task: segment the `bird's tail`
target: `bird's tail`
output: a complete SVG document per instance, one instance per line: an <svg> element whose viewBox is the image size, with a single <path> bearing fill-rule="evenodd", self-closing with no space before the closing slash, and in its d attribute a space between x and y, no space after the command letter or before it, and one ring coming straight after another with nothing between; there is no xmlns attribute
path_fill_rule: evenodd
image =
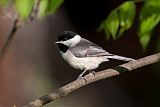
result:
<svg viewBox="0 0 160 107"><path fill-rule="evenodd" d="M120 60L125 61L137 61L134 59L125 57L116 55L112 55L114 56L107 56L107 58L112 59Z"/></svg>

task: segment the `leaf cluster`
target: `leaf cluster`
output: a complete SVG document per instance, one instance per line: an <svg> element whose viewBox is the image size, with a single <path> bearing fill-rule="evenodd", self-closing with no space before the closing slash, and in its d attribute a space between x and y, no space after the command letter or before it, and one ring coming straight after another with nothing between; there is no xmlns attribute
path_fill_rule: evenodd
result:
<svg viewBox="0 0 160 107"><path fill-rule="evenodd" d="M17 12L22 19L27 19L31 13L32 11L32 10L36 4L36 0L0 0L0 4L3 6L6 6L10 4L11 3L13 3L15 7ZM40 0L40 6L38 14L38 17L43 17L51 14L51 13L53 14L63 2L65 0Z"/></svg>
<svg viewBox="0 0 160 107"><path fill-rule="evenodd" d="M112 11L111 12L108 16L101 24L99 28L99 31L104 31L106 35L106 37L108 40L111 36L114 40L120 37L124 32L132 27L135 18L136 10L136 1L127 1L125 2ZM148 45L153 31L155 27L159 24L160 20L160 0L145 0L147 1L143 1L143 6L140 11L139 20L139 25L137 33L139 38L139 40L142 46L143 50L145 50L146 49Z"/></svg>

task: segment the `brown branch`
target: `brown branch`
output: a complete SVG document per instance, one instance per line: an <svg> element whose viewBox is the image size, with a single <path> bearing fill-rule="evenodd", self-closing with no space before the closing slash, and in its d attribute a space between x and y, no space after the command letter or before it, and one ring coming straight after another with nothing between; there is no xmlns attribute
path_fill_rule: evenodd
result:
<svg viewBox="0 0 160 107"><path fill-rule="evenodd" d="M39 8L41 0L36 0L35 5L33 7L28 19L30 20L24 21L20 20L20 16L19 18L18 14L15 20L11 31L9 35L6 40L5 40L1 49L0 50L0 61L1 61L3 57L7 50L7 49L9 46L14 37L16 32L17 32L18 28L19 28L27 24L28 21L33 21L34 18L35 20L39 12Z"/></svg>
<svg viewBox="0 0 160 107"><path fill-rule="evenodd" d="M0 50L0 60L1 60L8 47L12 40L14 36L17 31L18 27L19 18L17 17L14 22L14 24L10 33L6 40L7 41L4 41L2 48Z"/></svg>
<svg viewBox="0 0 160 107"><path fill-rule="evenodd" d="M160 53L157 54L152 55L139 59L135 62L132 61L115 67L114 68L101 71L100 71L94 74L96 75L91 74L91 73L85 76L84 79L82 79L76 80L60 88L54 92L50 94L43 96L32 101L31 101L22 107L39 107L49 103L59 98L67 96L70 93L86 85L97 81L100 80L104 79L118 75L122 72L130 71L141 67L155 63L160 61Z"/></svg>
<svg viewBox="0 0 160 107"><path fill-rule="evenodd" d="M30 18L30 22L31 21L36 18L39 12L39 9L41 0L36 0L35 6L32 8L32 11L29 17Z"/></svg>

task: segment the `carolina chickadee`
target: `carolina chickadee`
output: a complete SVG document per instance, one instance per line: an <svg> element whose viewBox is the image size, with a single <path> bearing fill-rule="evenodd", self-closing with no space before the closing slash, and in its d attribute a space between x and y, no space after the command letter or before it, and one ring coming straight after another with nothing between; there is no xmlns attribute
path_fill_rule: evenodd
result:
<svg viewBox="0 0 160 107"><path fill-rule="evenodd" d="M58 41L54 43L58 44L59 49L62 56L73 68L83 70L83 71L79 76L78 78L82 78L83 74L87 71L90 70L90 71L95 69L98 68L99 65L104 62L109 61L109 59L114 59L126 61L135 61L134 59L130 58L128 58L112 54L106 51L99 46L91 42L90 41L83 38L79 35L76 33L72 31L64 31L58 35Z"/></svg>

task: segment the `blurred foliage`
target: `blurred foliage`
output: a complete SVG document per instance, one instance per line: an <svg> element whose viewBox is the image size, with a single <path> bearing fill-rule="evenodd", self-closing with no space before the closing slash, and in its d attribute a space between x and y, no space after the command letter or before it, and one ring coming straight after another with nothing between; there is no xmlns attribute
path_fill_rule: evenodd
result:
<svg viewBox="0 0 160 107"><path fill-rule="evenodd" d="M104 31L106 35L106 37L108 40L111 36L114 40L118 38L122 35L122 34L132 26L135 16L136 11L136 7L135 3L138 2L144 2L143 6L140 12L139 19L140 20L139 24L138 33L137 33L141 44L144 51L146 49L149 43L151 36L152 33L154 28L159 24L160 20L160 0L145 0L137 1L131 0L133 1L127 1L122 4L111 12L108 16L101 24L99 28L99 31L105 30Z"/></svg>
<svg viewBox="0 0 160 107"><path fill-rule="evenodd" d="M34 2L36 1L33 0L15 0L15 5L16 9L19 14L23 19L29 17L31 10L32 12L32 7L34 6Z"/></svg>
<svg viewBox="0 0 160 107"><path fill-rule="evenodd" d="M160 0L152 0L145 2L143 8L141 9L140 18L140 23L139 28L138 35L140 39L140 43L141 43L144 50L145 50L150 40L152 32L156 25L157 26L159 24L160 20Z"/></svg>
<svg viewBox="0 0 160 107"><path fill-rule="evenodd" d="M49 15L55 13L55 11L59 8L57 7L61 7L60 6L63 2L65 0L41 0L40 11L38 16L41 17L45 17L43 16Z"/></svg>
<svg viewBox="0 0 160 107"><path fill-rule="evenodd" d="M41 0L40 6L40 10L38 14L39 17L44 17L46 14L48 3L49 0ZM53 0L53 1L54 1L55 0Z"/></svg>
<svg viewBox="0 0 160 107"><path fill-rule="evenodd" d="M3 6L7 6L9 4L10 0L0 0L0 5Z"/></svg>
<svg viewBox="0 0 160 107"><path fill-rule="evenodd" d="M101 31L103 30L105 32L107 40L111 38L111 37L115 40L122 36L125 31L131 28L135 18L136 10L136 3L143 2L143 5L140 11L139 20L139 24L137 33L141 44L144 51L146 49L150 41L153 30L159 23L160 21L160 0L130 0L132 1L127 1L123 3L112 11L111 12L108 16L101 24L98 30ZM48 15L53 14L64 1L65 0L41 0L40 4L40 8L38 12L38 17L44 17ZM22 19L27 19L31 13L33 8L35 7L36 0L14 0L14 2L16 9L18 13ZM13 0L0 0L0 4L6 6Z"/></svg>
<svg viewBox="0 0 160 107"><path fill-rule="evenodd" d="M99 29L99 31L104 30L106 34L107 39L111 38L110 37L111 35L113 39L115 39L121 36L125 30L129 29L132 26L135 15L136 10L135 12L136 7L134 2L132 1L129 1L125 2L121 5L112 11L100 26Z"/></svg>
<svg viewBox="0 0 160 107"><path fill-rule="evenodd" d="M108 40L110 37L109 35L111 34L114 40L116 37L116 36L119 26L120 22L117 10L113 10L115 11L112 11L105 21L102 23L99 29L100 30L104 29L105 33L109 36L106 36Z"/></svg>
<svg viewBox="0 0 160 107"><path fill-rule="evenodd" d="M8 6L6 5L12 2L10 1L13 1L14 4L17 12L20 16L23 19L27 19L31 13L33 9L34 7L35 9L36 3L35 5L36 1L36 0L0 0L0 5L4 6ZM63 2L65 0L40 0L40 8L38 12L38 17L43 17L54 13Z"/></svg>

